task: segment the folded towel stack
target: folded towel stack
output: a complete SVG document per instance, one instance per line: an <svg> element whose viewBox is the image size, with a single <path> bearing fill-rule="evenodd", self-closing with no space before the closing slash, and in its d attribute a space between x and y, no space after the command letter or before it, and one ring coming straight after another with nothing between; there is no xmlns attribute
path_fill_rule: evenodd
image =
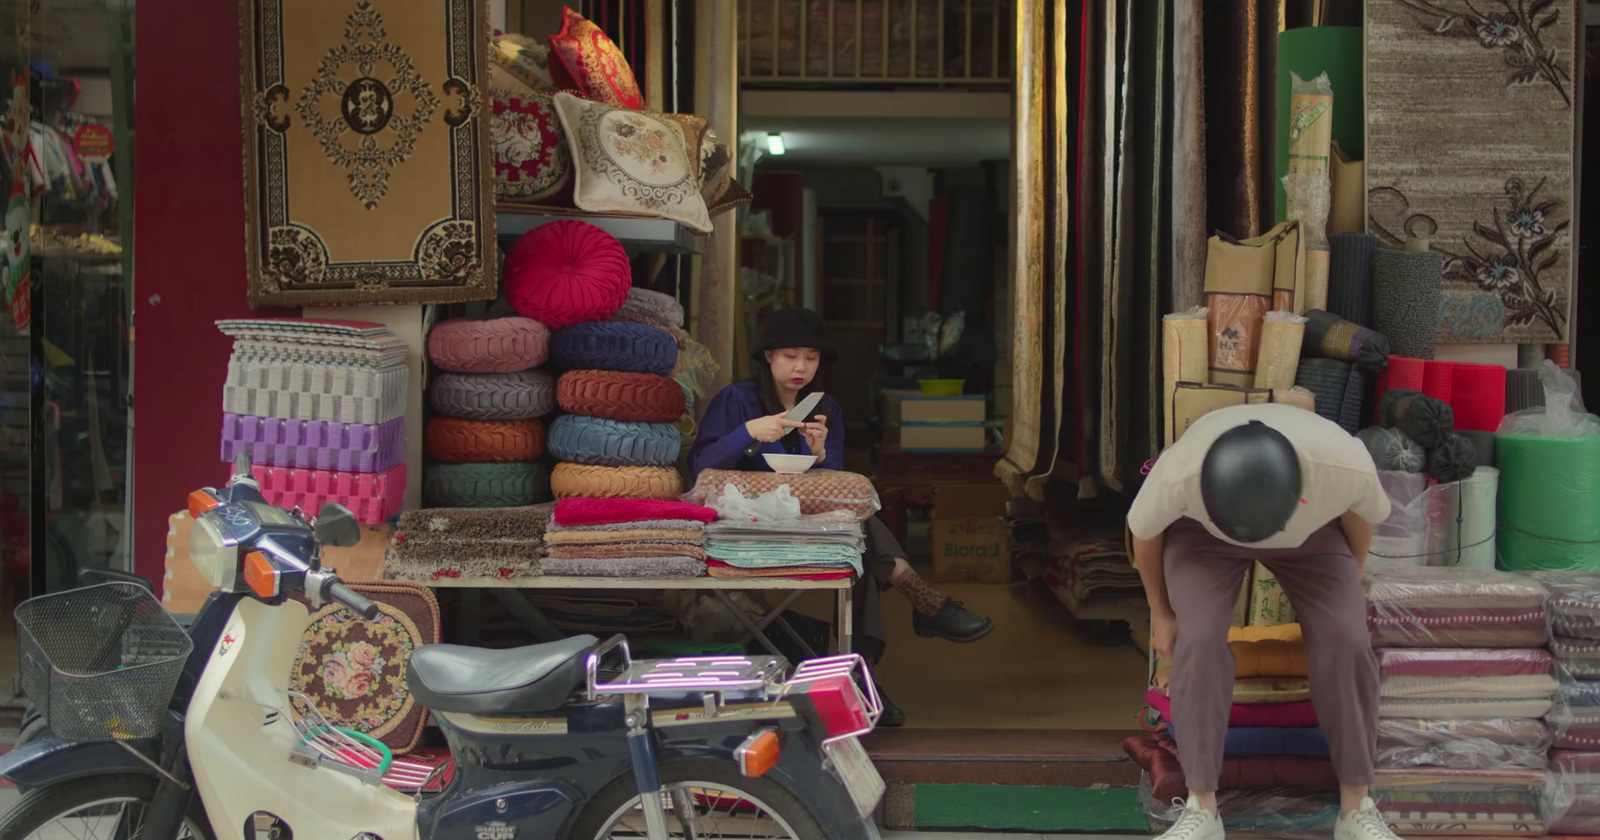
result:
<svg viewBox="0 0 1600 840"><path fill-rule="evenodd" d="M553 520L545 536L547 555L543 565L546 574L580 576L661 578L705 576L706 572L705 524L715 518L714 510L681 502L639 499L601 499L567 498L556 503Z"/></svg>

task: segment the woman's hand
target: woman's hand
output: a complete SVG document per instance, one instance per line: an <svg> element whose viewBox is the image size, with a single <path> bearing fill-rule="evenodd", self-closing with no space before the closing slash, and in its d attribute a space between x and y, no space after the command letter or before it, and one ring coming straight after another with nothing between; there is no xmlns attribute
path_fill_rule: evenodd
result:
<svg viewBox="0 0 1600 840"><path fill-rule="evenodd" d="M815 415L815 422L807 424L801 429L801 433L804 437L810 451L820 462L825 456L825 449L828 432L826 415Z"/></svg>
<svg viewBox="0 0 1600 840"><path fill-rule="evenodd" d="M783 414L753 418L744 424L746 430L754 440L764 443L775 442L785 435L790 429L803 428L805 424L793 421L787 420Z"/></svg>

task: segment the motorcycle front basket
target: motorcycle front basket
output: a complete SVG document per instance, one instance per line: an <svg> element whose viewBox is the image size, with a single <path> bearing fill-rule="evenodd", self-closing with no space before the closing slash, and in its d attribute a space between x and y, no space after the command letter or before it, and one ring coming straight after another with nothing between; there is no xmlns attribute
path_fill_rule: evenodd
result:
<svg viewBox="0 0 1600 840"><path fill-rule="evenodd" d="M171 698L193 645L188 635L149 590L135 584L110 583L36 597L17 607L21 687L57 736L70 741L129 740L156 736L162 729Z"/></svg>

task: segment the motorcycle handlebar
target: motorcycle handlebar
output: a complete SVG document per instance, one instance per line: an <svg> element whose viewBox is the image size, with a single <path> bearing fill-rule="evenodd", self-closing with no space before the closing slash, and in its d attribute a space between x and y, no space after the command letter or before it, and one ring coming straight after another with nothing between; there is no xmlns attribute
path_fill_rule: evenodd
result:
<svg viewBox="0 0 1600 840"><path fill-rule="evenodd" d="M325 599L341 604L366 620L371 620L375 619L379 611L377 604L365 597L355 592L336 579L329 582L325 589L324 595Z"/></svg>

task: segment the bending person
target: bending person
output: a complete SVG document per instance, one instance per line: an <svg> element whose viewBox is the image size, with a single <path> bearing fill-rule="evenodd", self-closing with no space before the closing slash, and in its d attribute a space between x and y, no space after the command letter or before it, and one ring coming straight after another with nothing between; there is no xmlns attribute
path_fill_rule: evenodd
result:
<svg viewBox="0 0 1600 840"><path fill-rule="evenodd" d="M783 308L771 314L752 357L757 366L754 379L732 384L716 395L707 408L690 455L691 481L704 469L771 471L761 453L817 455L819 469L843 470L844 432L838 404L832 397L824 397L815 416L804 422L792 422L783 417L803 398L818 389L817 375L837 357L818 314L802 308ZM911 568L899 543L875 515L863 523L866 537L865 574L856 582L856 640L870 661L881 655L884 637L877 593L890 586L903 594L913 606L913 627L917 635L964 643L980 640L993 630L993 620L965 609L964 605L936 591ZM887 704L881 725L900 725L904 715ZM746 450L759 442L759 453L747 458Z"/></svg>
<svg viewBox="0 0 1600 840"><path fill-rule="evenodd" d="M1190 795L1178 820L1162 837L1171 840L1222 840L1224 833L1216 799L1236 670L1227 635L1243 577L1258 559L1273 573L1294 605L1305 639L1312 700L1328 741L1341 792L1341 808L1334 832L1335 840L1397 840L1368 794L1374 775L1380 673L1371 645L1361 574L1376 524L1387 519L1391 507L1365 446L1337 425L1301 408L1271 404L1222 408L1202 416L1157 461L1127 515L1134 556L1151 607L1153 644L1171 664L1172 725Z"/></svg>

